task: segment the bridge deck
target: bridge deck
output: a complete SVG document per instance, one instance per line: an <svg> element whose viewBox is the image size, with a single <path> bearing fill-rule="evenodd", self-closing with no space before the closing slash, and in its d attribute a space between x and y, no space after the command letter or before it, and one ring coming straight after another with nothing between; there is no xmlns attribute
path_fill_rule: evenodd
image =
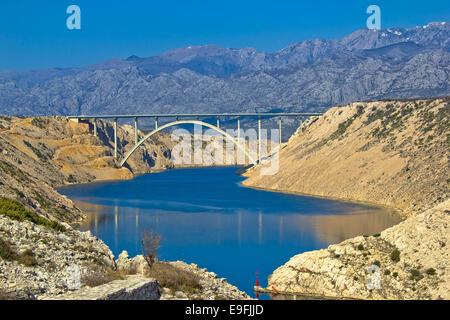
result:
<svg viewBox="0 0 450 320"><path fill-rule="evenodd" d="M293 117L303 116L307 117L312 116L320 116L324 113L213 113L203 114L197 113L199 114L149 114L127 115L89 115L69 116L70 119L84 119L117 118L142 118L147 117L156 118L179 117L290 117L295 116Z"/></svg>

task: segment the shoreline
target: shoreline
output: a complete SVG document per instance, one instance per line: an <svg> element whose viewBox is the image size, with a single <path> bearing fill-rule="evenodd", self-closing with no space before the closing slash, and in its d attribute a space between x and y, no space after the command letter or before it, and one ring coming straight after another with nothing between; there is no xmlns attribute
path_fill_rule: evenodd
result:
<svg viewBox="0 0 450 320"><path fill-rule="evenodd" d="M241 181L240 185L247 188L264 191L271 192L294 195L313 198L338 201L346 203L364 205L370 207L389 210L394 211L398 218L402 219L400 222L404 221L409 218L403 215L403 210L399 209L400 208L393 207L378 203L360 200L335 197L304 193L286 190L280 189L273 189L261 187L252 186L244 185Z"/></svg>

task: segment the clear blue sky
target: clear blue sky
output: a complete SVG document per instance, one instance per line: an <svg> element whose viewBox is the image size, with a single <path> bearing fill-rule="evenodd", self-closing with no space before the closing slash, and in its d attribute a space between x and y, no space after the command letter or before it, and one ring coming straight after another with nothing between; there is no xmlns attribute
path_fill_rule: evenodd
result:
<svg viewBox="0 0 450 320"><path fill-rule="evenodd" d="M358 29L365 28L367 19L366 8L373 3L381 7L382 28L397 26L408 28L434 21L450 21L449 0L408 1L404 0L373 1L357 0L335 1L315 0L306 1L264 0L229 0L223 1L207 0L162 1L144 0L110 1L96 0L0 0L0 70L24 70L51 67L82 67L116 57L124 58L133 55L145 57L171 49L193 45L215 44L220 46L236 48L250 47L271 52L281 49L291 43L313 38L323 38L328 39L341 37ZM73 3L81 8L82 29L69 31L66 26L66 8Z"/></svg>

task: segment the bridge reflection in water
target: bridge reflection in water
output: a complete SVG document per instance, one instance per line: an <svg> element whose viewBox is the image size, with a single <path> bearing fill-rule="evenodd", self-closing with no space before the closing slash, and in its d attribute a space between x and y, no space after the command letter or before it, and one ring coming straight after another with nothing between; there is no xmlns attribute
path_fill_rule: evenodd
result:
<svg viewBox="0 0 450 320"><path fill-rule="evenodd" d="M200 242L221 244L225 241L240 244L244 241L261 244L273 241L276 234L276 242L281 245L287 237L291 242L294 237L300 240L314 233L316 243L338 243L346 239L360 235L372 235L400 221L394 210L373 208L356 209L342 215L328 214L299 214L277 215L260 213L256 214L242 210L235 214L205 213L184 213L142 209L138 208L100 205L75 200L76 205L81 209L89 213L87 217L80 226L80 230L90 230L95 233L112 232L122 239L132 235L138 235L134 247L139 253L140 245L140 233L151 228L162 234L175 232L179 243L198 243L194 238L201 240ZM118 245L115 249L119 250L122 245ZM197 236L201 230L201 239ZM133 227L129 224L133 220ZM99 231L99 225L103 229ZM131 215L135 219L130 219Z"/></svg>

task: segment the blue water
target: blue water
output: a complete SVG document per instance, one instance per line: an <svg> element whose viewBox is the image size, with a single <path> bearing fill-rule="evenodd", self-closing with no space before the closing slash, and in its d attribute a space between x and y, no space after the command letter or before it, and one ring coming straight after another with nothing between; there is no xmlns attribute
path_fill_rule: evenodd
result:
<svg viewBox="0 0 450 320"><path fill-rule="evenodd" d="M94 183L60 188L61 192L90 214L80 229L88 230L101 239L110 247L116 257L125 249L132 256L142 253L140 242L142 231L152 229L163 237L158 258L169 261L181 260L198 265L216 273L252 296L258 270L261 285L265 286L269 275L293 256L302 252L326 247L331 243L336 243L352 236L377 233L399 221L394 212L388 210L332 200L257 190L241 186L242 177L235 174L236 167L179 169L140 176L132 180Z"/></svg>

